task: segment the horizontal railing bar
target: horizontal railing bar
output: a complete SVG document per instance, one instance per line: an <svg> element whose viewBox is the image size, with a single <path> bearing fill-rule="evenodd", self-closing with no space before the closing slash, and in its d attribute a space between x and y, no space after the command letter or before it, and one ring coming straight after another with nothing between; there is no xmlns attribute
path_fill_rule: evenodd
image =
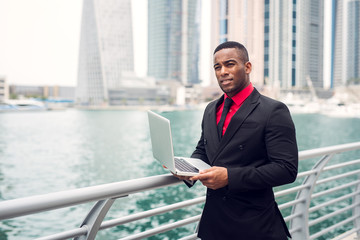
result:
<svg viewBox="0 0 360 240"><path fill-rule="evenodd" d="M335 169L340 168L347 166L358 164L360 164L360 159L356 160L354 160L350 161L337 164L332 165L330 166L324 167L323 171L327 171Z"/></svg>
<svg viewBox="0 0 360 240"><path fill-rule="evenodd" d="M155 235L161 233L186 225L192 223L199 221L201 217L201 215L197 215L189 218L172 223L160 226L143 232L135 234L132 235L124 238L118 239L121 240L130 240L141 239Z"/></svg>
<svg viewBox="0 0 360 240"><path fill-rule="evenodd" d="M120 225L135 221L141 219L152 216L175 210L181 208L201 203L205 201L205 196L185 201L155 209L144 212L142 212L121 218L107 221L103 222L98 230L102 230ZM87 230L83 228L76 229L56 234L38 239L39 240L47 240L64 239L71 238L83 235L87 233Z"/></svg>
<svg viewBox="0 0 360 240"><path fill-rule="evenodd" d="M309 184L305 184L307 185L301 185L287 189L279 191L278 191L274 193L275 197L280 197L286 195L290 193L297 192L300 190L307 188L311 188L311 185Z"/></svg>
<svg viewBox="0 0 360 240"><path fill-rule="evenodd" d="M298 173L297 178L308 176L314 174L316 174L318 171L316 169L312 169L312 170L305 171L300 173Z"/></svg>
<svg viewBox="0 0 360 240"><path fill-rule="evenodd" d="M297 212L299 213L289 215L289 216L284 217L284 221L287 222L296 217L302 216L304 214L301 212Z"/></svg>
<svg viewBox="0 0 360 240"><path fill-rule="evenodd" d="M335 203L352 197L360 193L360 191L358 191L348 194L345 195L338 198L333 199L329 201L327 201L323 203L310 208L309 209L309 213L316 211L324 207L331 205Z"/></svg>
<svg viewBox="0 0 360 240"><path fill-rule="evenodd" d="M86 226L83 226L83 227L67 231L66 231L59 233L51 235L44 237L38 238L35 240L60 240L72 238L84 235L86 235L88 231Z"/></svg>
<svg viewBox="0 0 360 240"><path fill-rule="evenodd" d="M358 204L352 204L348 206L342 208L318 218L310 221L309 222L308 226L310 227L330 218L352 209L359 205L360 205L360 203L356 203Z"/></svg>
<svg viewBox="0 0 360 240"><path fill-rule="evenodd" d="M180 239L178 240L194 240L198 239L197 234L193 234L191 235L190 235Z"/></svg>
<svg viewBox="0 0 360 240"><path fill-rule="evenodd" d="M171 211L189 206L201 203L205 201L205 196L197 198L165 206L150 210L143 212L141 212L127 216L120 218L106 221L101 224L100 228L101 230L128 223L141 219L152 216L157 215Z"/></svg>
<svg viewBox="0 0 360 240"><path fill-rule="evenodd" d="M294 232L301 231L302 227L301 229L301 226L297 226L297 227L289 229L290 234L293 234Z"/></svg>
<svg viewBox="0 0 360 240"><path fill-rule="evenodd" d="M281 204L278 206L280 210L282 210L290 207L302 202L304 202L307 200L304 198L300 199L293 200L282 204Z"/></svg>
<svg viewBox="0 0 360 240"><path fill-rule="evenodd" d="M359 228L354 228L350 230L331 240L338 240L345 239L347 237L360 230ZM356 240L356 239L357 238L353 239Z"/></svg>
<svg viewBox="0 0 360 240"><path fill-rule="evenodd" d="M324 167L323 171L327 171L332 170L334 169L343 167L358 164L360 164L360 160L353 160L348 162L337 164L331 165L333 166ZM316 174L318 171L315 169L311 169L311 170L300 172L302 173L298 173L297 178L308 176L314 174Z"/></svg>
<svg viewBox="0 0 360 240"><path fill-rule="evenodd" d="M333 154L348 151L355 150L360 148L360 142L356 142L354 143L350 143L332 146L315 149L310 150L306 150L299 152L299 160L303 160L311 158L316 157Z"/></svg>
<svg viewBox="0 0 360 240"><path fill-rule="evenodd" d="M332 231L333 230L350 222L359 217L359 215L355 215L355 216L350 217L340 222L335 224L330 227L324 229L312 235L311 235L309 239L315 239L323 235L328 232Z"/></svg>
<svg viewBox="0 0 360 240"><path fill-rule="evenodd" d="M157 215L174 210L185 207L201 203L205 201L205 196L185 201L155 209L147 211L117 219L107 221L102 223L99 230L102 230L116 226L124 224L141 219L152 216ZM46 240L63 239L75 237L83 235L87 233L86 229L75 229L69 231L56 234L46 237L40 239L42 240Z"/></svg>
<svg viewBox="0 0 360 240"><path fill-rule="evenodd" d="M340 186L335 187L319 192L312 194L311 198L313 199L321 196L326 195L330 193L335 192L339 190L345 189L353 186L359 184L359 181L353 181L355 182L351 182Z"/></svg>
<svg viewBox="0 0 360 240"><path fill-rule="evenodd" d="M104 199L124 196L130 194L162 187L180 184L182 182L170 174L149 177L125 181L101 185L90 187L59 192L10 200L0 202L0 220L12 218L55 209L81 204L86 202L102 200Z"/></svg>
<svg viewBox="0 0 360 240"><path fill-rule="evenodd" d="M316 185L322 184L328 182L336 180L343 178L348 177L352 175L359 174L360 172L360 170L357 170L353 171L345 173L330 177L318 180L316 183Z"/></svg>

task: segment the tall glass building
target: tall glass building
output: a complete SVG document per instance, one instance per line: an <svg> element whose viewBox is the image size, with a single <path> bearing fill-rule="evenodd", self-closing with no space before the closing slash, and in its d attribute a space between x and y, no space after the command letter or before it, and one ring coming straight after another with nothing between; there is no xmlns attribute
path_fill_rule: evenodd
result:
<svg viewBox="0 0 360 240"><path fill-rule="evenodd" d="M0 75L0 103L3 102L8 99L9 95L9 91L7 81L5 76Z"/></svg>
<svg viewBox="0 0 360 240"><path fill-rule="evenodd" d="M79 104L88 105L98 105L105 104L109 101L108 96L109 89L119 88L122 83L122 76L124 72L134 72L134 66L133 41L131 11L131 0L83 0L83 6L79 55L78 78L78 82L76 92L76 99Z"/></svg>
<svg viewBox="0 0 360 240"><path fill-rule="evenodd" d="M336 0L335 3L335 40L336 44L334 44L334 62L333 67L334 71L333 82L334 87L343 85L352 80L353 79L360 78L360 0Z"/></svg>
<svg viewBox="0 0 360 240"><path fill-rule="evenodd" d="M265 11L264 15L265 19L264 34L264 76L270 85L278 85L281 89L303 88L311 84L315 87L322 88L324 84L323 75L323 70L324 12L324 4L323 0L291 0L287 1L275 0L265 0Z"/></svg>
<svg viewBox="0 0 360 240"><path fill-rule="evenodd" d="M199 83L199 72L198 68L199 62L200 19L200 0L148 0L148 76L153 77L158 81L163 81L174 80L185 84L192 83Z"/></svg>
<svg viewBox="0 0 360 240"><path fill-rule="evenodd" d="M264 73L263 75L264 63L263 59L264 53L263 43L264 41L264 0L214 0L212 3L212 20L211 24L212 28L211 39L211 52L221 43L227 41L237 41L243 44L247 48L249 55L249 59L253 66L253 70L250 76L252 82L257 86L262 87L264 80ZM211 69L212 83L213 85L217 84L213 69Z"/></svg>

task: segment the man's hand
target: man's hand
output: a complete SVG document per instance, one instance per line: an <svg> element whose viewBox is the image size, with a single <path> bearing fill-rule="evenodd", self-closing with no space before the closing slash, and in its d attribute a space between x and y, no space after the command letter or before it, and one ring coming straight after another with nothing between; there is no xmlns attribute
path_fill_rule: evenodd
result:
<svg viewBox="0 0 360 240"><path fill-rule="evenodd" d="M212 167L210 168L202 171L201 170L199 175L194 176L189 179L192 180L200 180L204 186L214 190L224 187L229 184L228 183L228 173L226 168L222 167Z"/></svg>

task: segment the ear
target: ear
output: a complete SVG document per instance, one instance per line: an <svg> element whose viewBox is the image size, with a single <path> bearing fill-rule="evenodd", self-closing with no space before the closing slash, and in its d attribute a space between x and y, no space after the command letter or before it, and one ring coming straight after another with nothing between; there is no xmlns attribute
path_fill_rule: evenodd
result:
<svg viewBox="0 0 360 240"><path fill-rule="evenodd" d="M251 61L250 63L249 61L245 63L245 72L246 74L250 74L252 70L252 66Z"/></svg>

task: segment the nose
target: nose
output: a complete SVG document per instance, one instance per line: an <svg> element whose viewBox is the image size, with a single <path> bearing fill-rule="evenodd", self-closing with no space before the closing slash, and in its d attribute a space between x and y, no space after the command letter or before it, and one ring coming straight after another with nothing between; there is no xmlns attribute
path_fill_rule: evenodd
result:
<svg viewBox="0 0 360 240"><path fill-rule="evenodd" d="M223 76L228 74L227 68L224 66L223 66L220 71L220 75Z"/></svg>

